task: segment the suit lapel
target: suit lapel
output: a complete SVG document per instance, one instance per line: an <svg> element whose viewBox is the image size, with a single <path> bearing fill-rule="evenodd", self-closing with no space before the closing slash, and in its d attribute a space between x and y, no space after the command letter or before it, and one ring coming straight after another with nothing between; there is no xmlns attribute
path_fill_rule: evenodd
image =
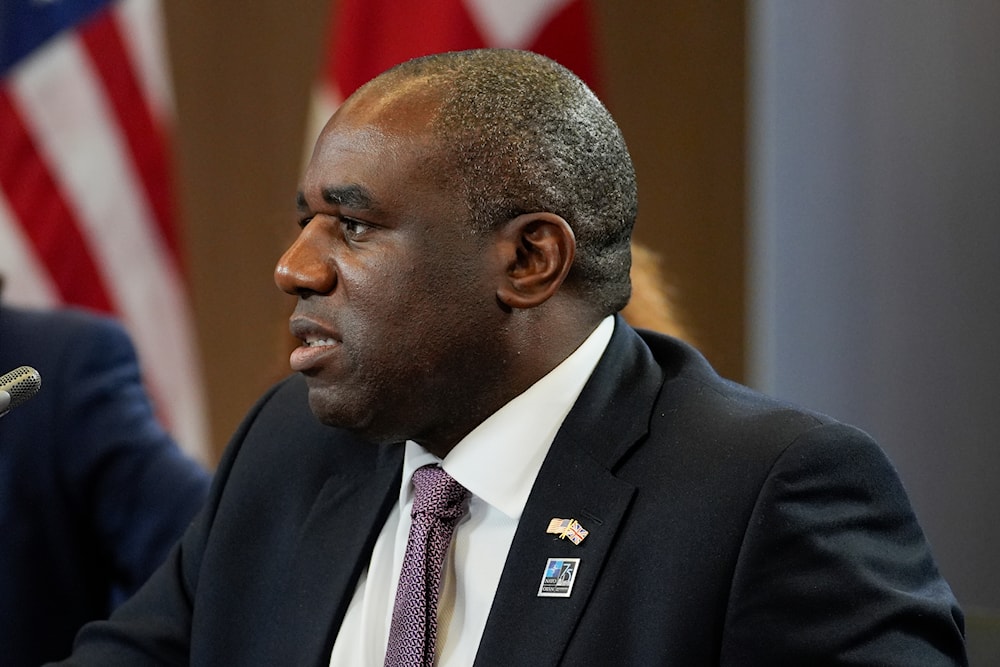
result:
<svg viewBox="0 0 1000 667"><path fill-rule="evenodd" d="M378 465L367 471L331 475L317 497L306 521L274 617L274 627L286 628L289 634L274 643L274 664L328 665L333 643L360 575L369 562L374 543L393 503L397 500L402 466L402 446L381 447Z"/></svg>
<svg viewBox="0 0 1000 667"><path fill-rule="evenodd" d="M558 664L584 611L636 490L613 475L614 467L646 433L652 405L662 383L662 373L637 335L619 319L609 347L557 436L536 479L512 543L475 662L477 667L514 664L551 665ZM580 558L570 597L538 597L538 592L549 558ZM551 518L576 519L589 533L579 545L545 532Z"/></svg>

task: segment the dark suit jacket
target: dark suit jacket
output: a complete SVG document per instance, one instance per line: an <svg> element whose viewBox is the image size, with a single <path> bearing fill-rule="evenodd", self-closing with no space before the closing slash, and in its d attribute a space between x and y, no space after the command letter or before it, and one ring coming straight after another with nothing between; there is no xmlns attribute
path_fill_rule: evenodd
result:
<svg viewBox="0 0 1000 667"><path fill-rule="evenodd" d="M478 653L476 665L948 665L965 663L961 614L947 584L941 579L896 474L872 439L857 430L774 401L719 378L693 349L666 337L636 333L618 320L611 344L555 440L537 478L515 536ZM345 610L400 483L402 447L377 447L318 423L308 411L304 381L295 376L276 387L259 402L235 436L219 469L210 502L163 568L108 623L89 626L79 637L73 665L144 665L149 664L325 666ZM548 557L580 557L579 573L570 598L536 596ZM545 532L552 517L577 518L591 533L578 547Z"/></svg>
<svg viewBox="0 0 1000 667"><path fill-rule="evenodd" d="M140 382L139 369L131 342L117 322L78 311L32 311L0 306L0 373L27 364L39 370L43 382L38 394L0 419L0 665L32 667L69 654L76 631L87 621L108 617L114 604L138 588L166 556L204 500L210 483L208 473L183 454L158 424Z"/></svg>

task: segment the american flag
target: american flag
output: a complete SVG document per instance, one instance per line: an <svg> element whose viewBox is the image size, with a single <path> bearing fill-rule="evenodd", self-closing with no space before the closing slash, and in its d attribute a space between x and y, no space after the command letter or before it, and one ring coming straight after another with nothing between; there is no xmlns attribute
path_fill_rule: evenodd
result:
<svg viewBox="0 0 1000 667"><path fill-rule="evenodd" d="M172 104L159 0L3 0L0 9L0 272L5 278L4 300L14 304L43 307L72 304L116 315L124 322L136 344L147 384L162 419L185 450L204 461L208 454L202 385L173 206L169 152Z"/></svg>
<svg viewBox="0 0 1000 667"><path fill-rule="evenodd" d="M587 0L337 0L337 11L331 15L330 41L321 72L309 125L310 137L307 148L340 102L365 82L391 66L410 58L435 52L490 47L527 49L546 55L572 70L595 90L599 90L598 57L592 37L590 7Z"/></svg>

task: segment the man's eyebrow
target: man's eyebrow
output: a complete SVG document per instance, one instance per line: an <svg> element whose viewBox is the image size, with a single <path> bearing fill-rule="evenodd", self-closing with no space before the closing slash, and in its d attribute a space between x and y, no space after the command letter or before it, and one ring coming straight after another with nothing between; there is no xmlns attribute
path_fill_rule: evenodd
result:
<svg viewBox="0 0 1000 667"><path fill-rule="evenodd" d="M329 186L322 189L322 196L325 202L331 204L359 210L372 209L374 205L374 199L367 189L358 185L348 185L344 186ZM296 196L296 205L299 211L309 211L309 206L304 193L299 191Z"/></svg>
<svg viewBox="0 0 1000 667"><path fill-rule="evenodd" d="M334 186L323 188L322 193L323 199L328 203L354 209L371 209L373 206L373 198L370 192L364 187L357 185L348 185L346 186Z"/></svg>

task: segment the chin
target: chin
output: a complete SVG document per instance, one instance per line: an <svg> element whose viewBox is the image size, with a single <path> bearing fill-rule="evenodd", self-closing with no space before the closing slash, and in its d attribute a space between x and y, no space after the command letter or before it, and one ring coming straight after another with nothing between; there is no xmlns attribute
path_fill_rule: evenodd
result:
<svg viewBox="0 0 1000 667"><path fill-rule="evenodd" d="M310 410L319 421L326 425L350 430L354 430L356 423L356 416L351 415L351 411L346 409L338 402L331 399L327 392L318 389L310 388L308 396Z"/></svg>
<svg viewBox="0 0 1000 667"><path fill-rule="evenodd" d="M325 425L349 431L360 438L376 444L389 444L406 440L406 438L389 436L380 430L372 428L373 416L370 412L357 405L346 405L339 401L331 400L330 396L318 390L309 390L309 406L311 411L318 420Z"/></svg>

